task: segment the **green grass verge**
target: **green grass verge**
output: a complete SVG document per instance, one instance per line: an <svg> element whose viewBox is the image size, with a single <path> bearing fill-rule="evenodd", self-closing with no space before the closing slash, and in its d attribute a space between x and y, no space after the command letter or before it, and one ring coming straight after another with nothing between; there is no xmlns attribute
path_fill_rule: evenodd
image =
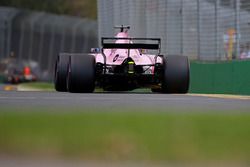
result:
<svg viewBox="0 0 250 167"><path fill-rule="evenodd" d="M187 162L220 161L249 163L250 155L250 114L246 113L237 114L219 113L193 113L139 112L135 112L131 109L124 109L128 112L96 112L92 110L81 112L82 110L75 108L76 112L59 112L39 112L43 109L25 109L27 112L17 112L13 109L1 109L0 118L0 153L30 155L43 155L69 157L77 157L82 159L105 160L133 160ZM93 110L99 111L97 108Z"/></svg>
<svg viewBox="0 0 250 167"><path fill-rule="evenodd" d="M50 91L54 91L54 85L52 83L46 82L31 82L29 83L23 83L18 85L18 87L27 89L38 90Z"/></svg>
<svg viewBox="0 0 250 167"><path fill-rule="evenodd" d="M25 83L19 84L19 86L18 87L23 89L26 90L31 90L48 91L55 91L54 85L53 83L45 82L31 82L29 83ZM136 89L132 91L128 91L130 92L147 93L151 92L152 91L148 88L139 88L141 89ZM103 92L103 89L101 88L97 88L96 87L95 92Z"/></svg>

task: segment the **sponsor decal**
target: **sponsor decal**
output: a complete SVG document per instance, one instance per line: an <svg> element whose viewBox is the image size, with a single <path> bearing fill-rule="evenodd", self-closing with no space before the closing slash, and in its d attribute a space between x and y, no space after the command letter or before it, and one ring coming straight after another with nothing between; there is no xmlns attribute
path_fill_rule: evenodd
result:
<svg viewBox="0 0 250 167"><path fill-rule="evenodd" d="M119 54L118 54L113 58L113 62L116 62L119 56Z"/></svg>

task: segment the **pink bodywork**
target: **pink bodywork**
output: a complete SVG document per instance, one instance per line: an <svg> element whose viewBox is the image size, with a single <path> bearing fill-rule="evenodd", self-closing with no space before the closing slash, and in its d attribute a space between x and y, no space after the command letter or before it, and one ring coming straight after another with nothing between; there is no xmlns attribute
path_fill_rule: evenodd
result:
<svg viewBox="0 0 250 167"><path fill-rule="evenodd" d="M104 54L106 57L106 64L109 65L121 65L123 62L128 56L128 51L130 52L129 55L134 61L136 65L145 65L154 64L155 62L155 55L151 54L147 54L141 53L140 49L104 49ZM96 57L96 63L104 63L104 59L102 54L100 53L96 54L93 55ZM120 32L114 37L121 38L129 38L129 36L127 32ZM115 43L132 43L132 41L128 40L119 40L121 39L117 40L116 39ZM157 59L157 63L162 63L162 60L159 56ZM153 71L153 67L151 67L152 73ZM118 57L116 56L119 55Z"/></svg>

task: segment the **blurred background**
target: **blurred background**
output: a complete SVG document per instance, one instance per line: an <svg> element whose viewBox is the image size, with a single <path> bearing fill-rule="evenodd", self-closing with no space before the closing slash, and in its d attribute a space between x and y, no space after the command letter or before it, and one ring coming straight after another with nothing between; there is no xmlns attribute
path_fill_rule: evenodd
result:
<svg viewBox="0 0 250 167"><path fill-rule="evenodd" d="M52 81L54 67L56 56L61 52L72 52L85 53L89 52L90 48L98 46L97 39L97 23L96 19L97 13L96 1L76 0L72 1L68 0L56 0L52 1L48 0L41 0L37 1L33 0L2 0L0 4L0 60L8 58L15 58L20 65L23 61L37 63L41 71L36 70L40 80Z"/></svg>
<svg viewBox="0 0 250 167"><path fill-rule="evenodd" d="M124 0L105 0L107 1L98 0L98 14L99 36L109 36L114 34L113 25L127 24L132 26L131 32L132 36L147 37L158 37L162 39L162 52L166 55L185 55L194 60L201 60L216 61L232 59L239 59L240 55L243 50L248 50L250 46L250 2L247 0L153 0L134 1Z"/></svg>
<svg viewBox="0 0 250 167"><path fill-rule="evenodd" d="M131 25L131 36L140 37L160 37L162 40L162 53L166 55L185 55L189 57L193 60L217 61L248 58L248 52L250 52L250 2L246 0L157 0L138 0L134 1L128 0L99 0L95 1L87 0L54 0L53 2L48 0L1 0L0 5L0 60L11 57L15 57L19 62L22 61L37 63L39 67L39 79L44 80L51 81L54 67L55 58L59 52L89 52L90 48L98 46L98 40L102 36L114 36L113 26L122 24L127 25Z"/></svg>
<svg viewBox="0 0 250 167"><path fill-rule="evenodd" d="M102 36L114 36L113 26L122 24L127 25L131 25L131 36L142 37L160 37L162 40L162 53L166 55L185 55L194 60L216 61L247 58L250 46L250 2L246 0L158 0L137 0L133 1L129 0L99 0L95 1L85 0L56 0L52 1L46 0L1 0L0 5L0 60L11 57L15 57L18 61L35 62L39 65L39 78L43 80L52 80L52 73L56 56L60 52L89 52L90 47L98 47L98 40Z"/></svg>

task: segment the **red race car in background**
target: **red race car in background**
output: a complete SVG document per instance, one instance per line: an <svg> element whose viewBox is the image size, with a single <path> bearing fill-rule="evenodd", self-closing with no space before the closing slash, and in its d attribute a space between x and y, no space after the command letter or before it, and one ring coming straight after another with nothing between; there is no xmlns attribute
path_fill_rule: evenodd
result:
<svg viewBox="0 0 250 167"><path fill-rule="evenodd" d="M9 58L2 61L1 60L0 67L0 72L3 77L4 77L3 81L6 83L17 84L25 82L30 82L37 81L37 75L35 74L34 73L30 63L25 62L23 61L22 63L15 61L17 60L13 58Z"/></svg>

